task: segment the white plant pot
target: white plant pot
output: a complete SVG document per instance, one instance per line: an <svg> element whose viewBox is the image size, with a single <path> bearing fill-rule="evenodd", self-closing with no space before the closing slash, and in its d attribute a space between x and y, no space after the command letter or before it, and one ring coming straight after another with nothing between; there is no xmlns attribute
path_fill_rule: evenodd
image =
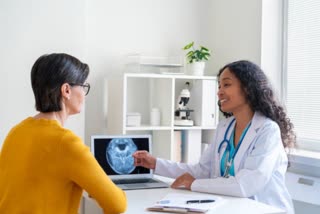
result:
<svg viewBox="0 0 320 214"><path fill-rule="evenodd" d="M204 75L205 64L206 63L202 61L200 62L194 62L190 64L189 65L189 74L192 75L200 76Z"/></svg>

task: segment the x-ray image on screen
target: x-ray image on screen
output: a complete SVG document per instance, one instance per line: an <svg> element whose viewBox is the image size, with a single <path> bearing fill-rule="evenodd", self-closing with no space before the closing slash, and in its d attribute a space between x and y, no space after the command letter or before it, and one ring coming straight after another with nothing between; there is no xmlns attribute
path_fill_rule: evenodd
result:
<svg viewBox="0 0 320 214"><path fill-rule="evenodd" d="M134 160L132 155L135 151L140 150L150 151L149 136L136 136L134 135L126 137L120 136L121 137L113 136L97 137L94 141L93 147L94 149L94 156L107 175L123 175L136 174L134 175L148 174L150 173L150 169L139 166L134 167Z"/></svg>
<svg viewBox="0 0 320 214"><path fill-rule="evenodd" d="M128 174L132 172L135 168L134 163L134 159L132 155L136 150L137 152L137 146L136 146L131 138L114 138L116 139L112 139L106 149L106 159L111 168L117 173L120 174Z"/></svg>

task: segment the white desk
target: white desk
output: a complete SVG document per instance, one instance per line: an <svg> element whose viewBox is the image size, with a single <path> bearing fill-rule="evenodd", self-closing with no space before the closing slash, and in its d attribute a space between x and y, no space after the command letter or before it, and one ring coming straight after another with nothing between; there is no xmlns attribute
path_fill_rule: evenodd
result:
<svg viewBox="0 0 320 214"><path fill-rule="evenodd" d="M155 202L159 200L165 196L170 192L174 192L188 194L192 194L191 191L171 189L172 188L164 188L160 189L154 189L136 190L132 190L126 191L128 206L126 213L131 214L154 214L160 212L155 212L145 211L146 207L152 206ZM229 197L225 196L220 196L227 200L225 202L213 209L207 212L207 214L242 214L240 213L247 214L273 213L286 213L279 209L250 199L244 198ZM83 206L83 214L104 214L100 208L95 201L88 197L84 195Z"/></svg>

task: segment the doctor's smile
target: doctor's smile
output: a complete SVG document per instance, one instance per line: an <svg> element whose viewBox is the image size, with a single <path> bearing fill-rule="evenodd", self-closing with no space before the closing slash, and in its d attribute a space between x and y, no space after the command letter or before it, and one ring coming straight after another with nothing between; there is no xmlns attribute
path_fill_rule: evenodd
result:
<svg viewBox="0 0 320 214"><path fill-rule="evenodd" d="M228 100L224 99L221 99L223 100L219 100L219 101L221 105Z"/></svg>

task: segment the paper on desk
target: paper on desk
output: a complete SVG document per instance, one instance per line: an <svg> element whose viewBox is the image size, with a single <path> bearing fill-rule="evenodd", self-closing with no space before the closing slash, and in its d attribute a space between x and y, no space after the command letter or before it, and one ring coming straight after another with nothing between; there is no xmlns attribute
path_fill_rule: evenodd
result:
<svg viewBox="0 0 320 214"><path fill-rule="evenodd" d="M151 207L147 209L151 211L175 212L180 213L193 212L200 213L204 213L210 209L215 207L222 203L223 199L220 197L212 195L208 195L192 193L192 194L173 193L169 193L163 198ZM208 203L195 203L187 204L186 202L190 200L214 200L214 202Z"/></svg>

